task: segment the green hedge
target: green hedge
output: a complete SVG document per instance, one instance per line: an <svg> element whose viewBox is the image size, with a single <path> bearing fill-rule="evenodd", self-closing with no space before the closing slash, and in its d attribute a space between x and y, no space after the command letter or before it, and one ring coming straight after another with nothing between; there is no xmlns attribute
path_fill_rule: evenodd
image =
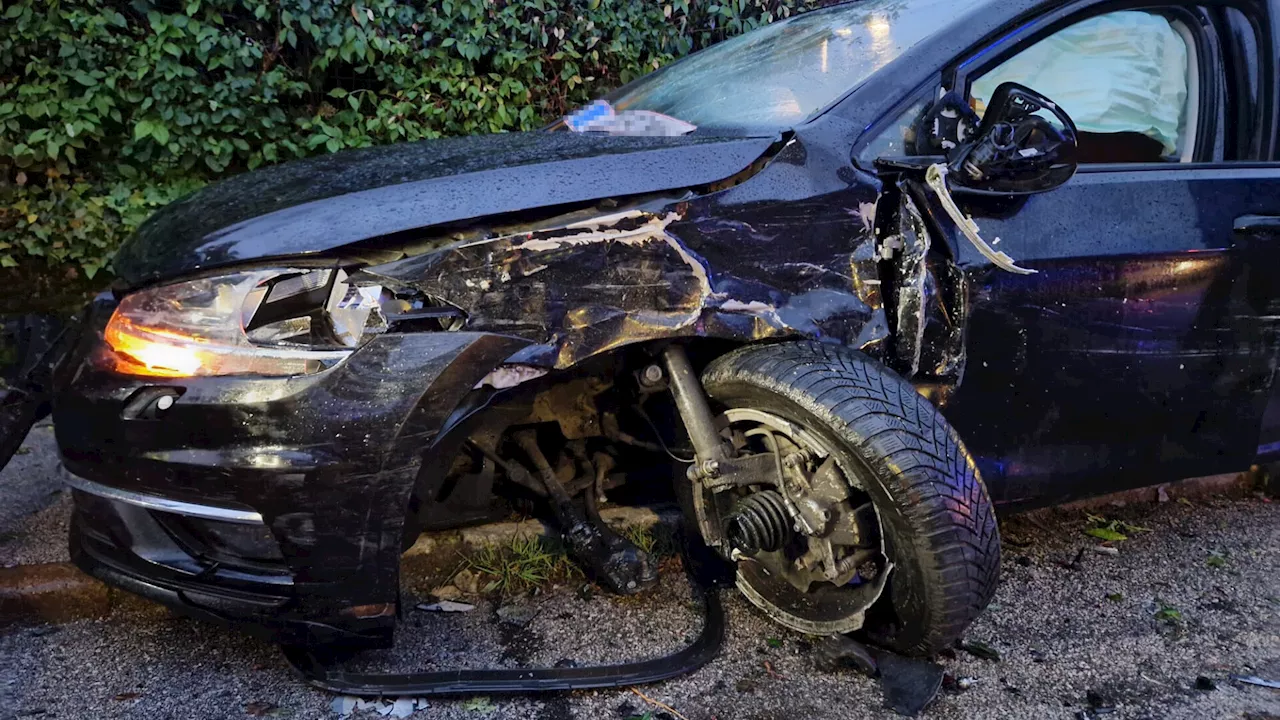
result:
<svg viewBox="0 0 1280 720"><path fill-rule="evenodd" d="M452 135L532 129L596 95L702 46L823 2L817 0L439 0L334 2L327 0L132 0L0 0L0 266L11 267L42 256L48 264L77 267L90 276L108 264L113 248L157 208L218 177L285 160L352 147Z"/></svg>

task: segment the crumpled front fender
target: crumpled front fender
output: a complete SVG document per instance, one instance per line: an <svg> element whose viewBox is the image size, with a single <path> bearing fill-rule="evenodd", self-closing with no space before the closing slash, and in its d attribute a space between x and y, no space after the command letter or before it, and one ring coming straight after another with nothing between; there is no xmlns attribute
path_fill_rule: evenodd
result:
<svg viewBox="0 0 1280 720"><path fill-rule="evenodd" d="M562 370L594 355L640 341L702 336L748 343L769 338L800 337L838 343L875 353L888 334L880 292L874 224L880 181L849 166L847 160L793 141L743 183L707 194L621 200L596 211L580 211L531 223L488 227L480 220L460 239L426 240L402 259L364 269L365 281L412 288L464 311L467 329L509 333L531 342L512 361Z"/></svg>

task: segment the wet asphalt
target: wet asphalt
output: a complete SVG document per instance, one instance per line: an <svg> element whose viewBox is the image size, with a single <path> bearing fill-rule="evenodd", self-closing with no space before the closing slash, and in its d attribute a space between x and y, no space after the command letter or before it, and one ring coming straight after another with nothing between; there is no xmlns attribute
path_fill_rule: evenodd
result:
<svg viewBox="0 0 1280 720"><path fill-rule="evenodd" d="M1107 506L1089 512L1133 525L1113 556L1093 551L1101 542L1083 533L1089 522L1083 510L1051 511L1003 519L1003 577L996 599L966 636L996 650L1000 659L982 659L961 650L939 659L950 679L924 718L1114 718L1119 719L1280 718L1280 691L1233 681L1232 674L1280 679L1280 503L1253 496ZM378 717L456 718L708 720L805 718L898 717L885 708L878 682L849 671L832 673L818 668L813 640L775 626L733 592L723 592L729 623L728 642L717 660L693 674L639 689L649 701L628 690L591 691L536 697L471 697L364 706L306 686L294 675L273 646L233 631L149 609L63 625L0 627L0 718L299 718ZM566 582L535 597L515 596L502 601L479 599L475 611L452 616L412 611L401 625L396 649L356 659L360 667L402 670L497 664L507 666L638 659L667 653L697 633L700 616L679 570L669 566L659 586L646 597L623 599L584 590L580 581ZM66 503L49 439L29 437L21 473L12 465L0 477L0 563L64 558ZM500 604L528 608L523 625L498 621Z"/></svg>

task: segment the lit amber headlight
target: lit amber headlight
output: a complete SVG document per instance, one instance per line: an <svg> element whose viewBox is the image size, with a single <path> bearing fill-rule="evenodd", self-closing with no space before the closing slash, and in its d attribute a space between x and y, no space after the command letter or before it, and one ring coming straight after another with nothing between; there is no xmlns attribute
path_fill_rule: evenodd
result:
<svg viewBox="0 0 1280 720"><path fill-rule="evenodd" d="M380 306L381 287L349 285L344 270L275 270L247 272L194 280L144 290L125 296L104 330L105 346L95 359L99 365L124 374L163 377L187 377L249 374L278 376L314 373L340 361L365 339L387 328Z"/></svg>

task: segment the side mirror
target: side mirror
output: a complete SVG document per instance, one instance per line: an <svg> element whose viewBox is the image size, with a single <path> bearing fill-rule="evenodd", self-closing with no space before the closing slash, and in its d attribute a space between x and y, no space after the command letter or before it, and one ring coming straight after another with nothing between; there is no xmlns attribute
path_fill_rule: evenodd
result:
<svg viewBox="0 0 1280 720"><path fill-rule="evenodd" d="M1027 87L1007 81L994 91L985 114L973 137L956 148L948 158L952 185L974 192L1009 195L1022 195L1042 192L1056 188L1072 177L1076 170L1077 133L1073 121L1052 101Z"/></svg>

